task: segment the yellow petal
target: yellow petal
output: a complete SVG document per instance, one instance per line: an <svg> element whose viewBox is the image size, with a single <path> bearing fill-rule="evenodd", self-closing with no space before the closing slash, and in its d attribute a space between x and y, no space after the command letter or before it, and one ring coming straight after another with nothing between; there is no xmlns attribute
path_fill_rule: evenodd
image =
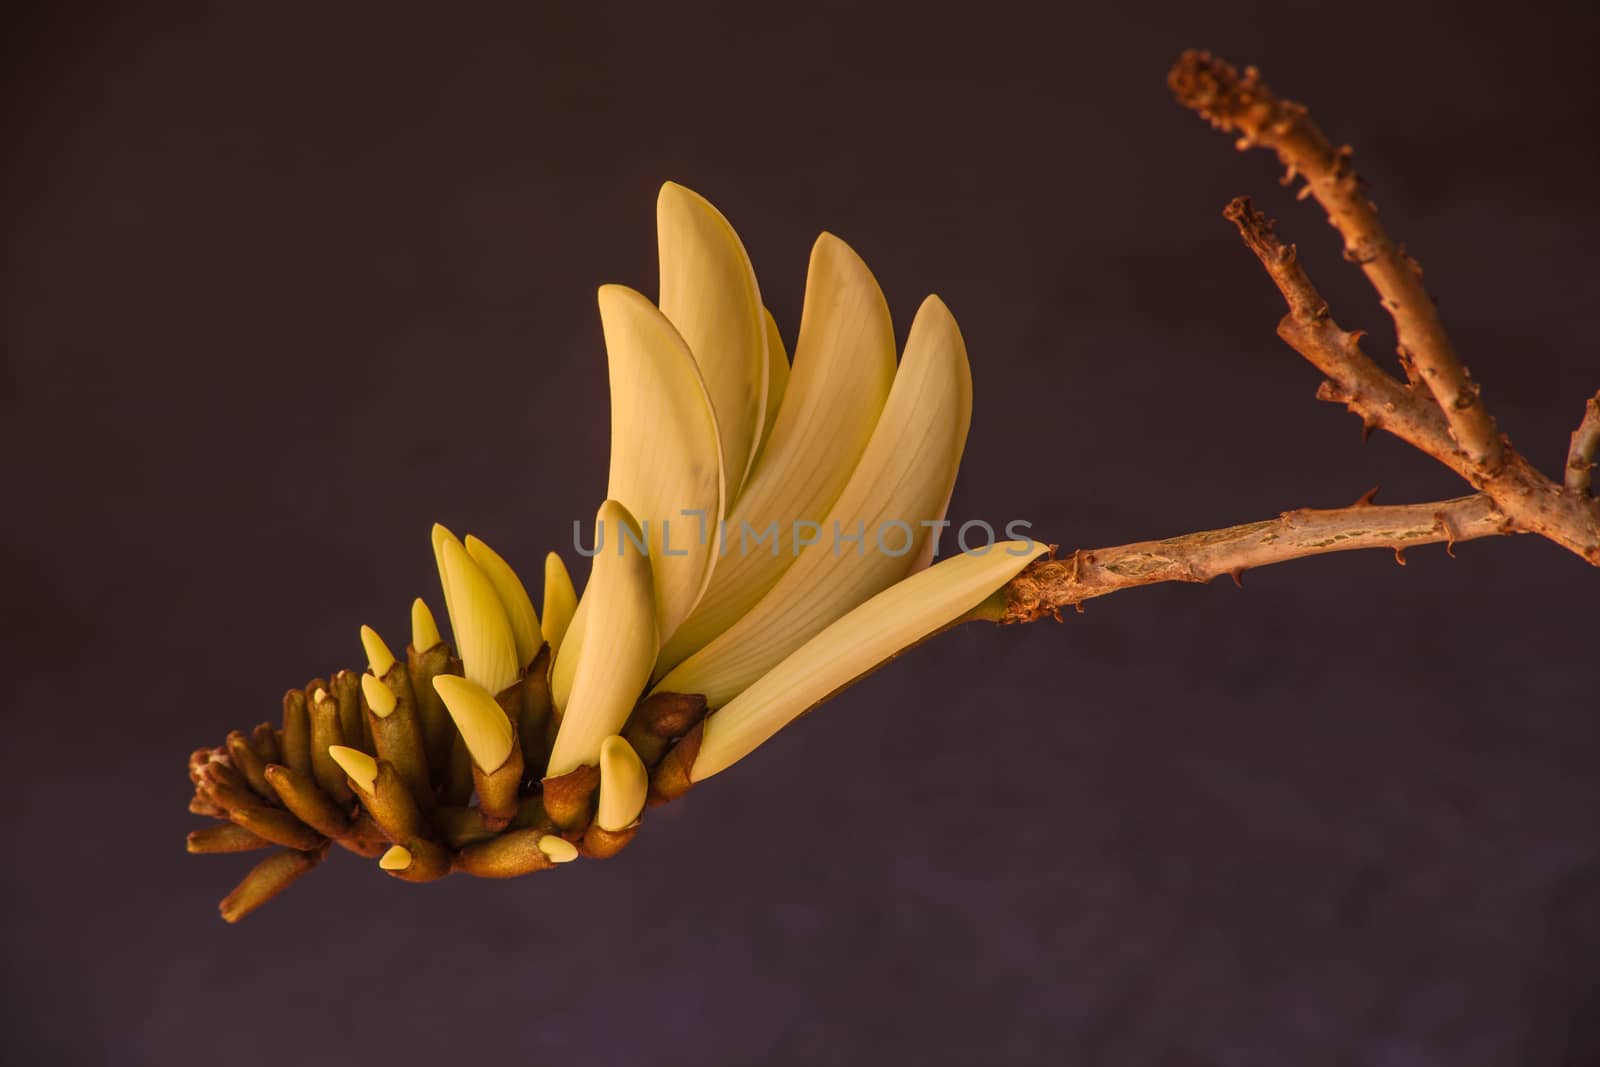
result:
<svg viewBox="0 0 1600 1067"><path fill-rule="evenodd" d="M623 506L612 499L604 502L597 516L597 543L603 529L605 542L597 554L581 610L586 611L584 644L545 775L557 777L598 759L603 740L621 729L648 679L658 648L651 594L651 561L638 547L639 527Z"/></svg>
<svg viewBox="0 0 1600 1067"><path fill-rule="evenodd" d="M720 707L833 621L910 573L931 530L925 525L950 495L971 418L971 384L965 349L953 318L938 298L929 297L917 314L886 406L861 461L822 525L817 543L808 546L755 606L719 637L669 672L657 688L664 691L705 694L711 707ZM861 535L861 542L845 542L841 537Z"/></svg>
<svg viewBox="0 0 1600 1067"><path fill-rule="evenodd" d="M659 191L657 211L660 276L660 308L684 340L698 365L717 418L727 501L735 500L746 478L758 444L766 406L769 372L764 311L752 265L734 229L715 207L694 192L669 181Z"/></svg>
<svg viewBox="0 0 1600 1067"><path fill-rule="evenodd" d="M379 859L379 865L382 870L399 871L407 869L412 864L412 855L409 850L399 845L392 845Z"/></svg>
<svg viewBox="0 0 1600 1067"><path fill-rule="evenodd" d="M340 745L330 745L327 750L330 757L360 789L364 793L370 794L374 788L378 770L376 760L370 755L357 749Z"/></svg>
<svg viewBox="0 0 1600 1067"><path fill-rule="evenodd" d="M386 674L396 661L396 657L373 628L363 625L360 629L360 638L373 675L380 677Z"/></svg>
<svg viewBox="0 0 1600 1067"><path fill-rule="evenodd" d="M760 440L757 445L752 470L758 465L765 443L769 439L778 414L790 375L790 367L787 354L779 330L770 310L764 310L767 331L768 377L767 397Z"/></svg>
<svg viewBox="0 0 1600 1067"><path fill-rule="evenodd" d="M542 630L551 647L553 656L558 653L577 606L577 598L574 586L564 562L558 553L552 552L547 555L545 563Z"/></svg>
<svg viewBox="0 0 1600 1067"><path fill-rule="evenodd" d="M492 694L469 679L452 675L439 675L434 678L435 690L444 702L474 761L483 772L491 773L502 766L511 753L514 736L511 722Z"/></svg>
<svg viewBox="0 0 1600 1067"><path fill-rule="evenodd" d="M480 539L470 535L465 540L465 549L471 559L491 582L510 625L516 648L519 669L527 666L539 652L544 642L539 619L524 585L512 567Z"/></svg>
<svg viewBox="0 0 1600 1067"><path fill-rule="evenodd" d="M422 598L415 598L411 611L412 637L412 647L419 652L424 652L441 643L442 639L433 615Z"/></svg>
<svg viewBox="0 0 1600 1067"><path fill-rule="evenodd" d="M550 682L552 702L555 708L564 712L570 698L572 687L583 650L587 613L584 600L580 600L576 606L572 620L552 664Z"/></svg>
<svg viewBox="0 0 1600 1067"><path fill-rule="evenodd" d="M824 629L706 720L701 745L690 774L695 781L703 780L737 762L798 716L890 658L969 612L1047 548L1032 541L1011 541L991 545L984 554L958 554L888 588Z"/></svg>
<svg viewBox="0 0 1600 1067"><path fill-rule="evenodd" d="M795 523L822 523L850 479L873 434L895 379L895 339L888 307L867 265L842 241L826 232L818 238L811 253L801 325L792 373L769 439L745 490L728 515L724 546L706 593L689 619L665 642L656 673L662 674L720 635L754 607L796 561Z"/></svg>
<svg viewBox="0 0 1600 1067"><path fill-rule="evenodd" d="M644 806L648 790L648 773L638 755L625 739L613 734L603 742L600 750L599 767L600 774L596 823L604 830L616 832L627 828L637 821Z"/></svg>
<svg viewBox="0 0 1600 1067"><path fill-rule="evenodd" d="M361 686L368 705L374 714L381 718L387 718L397 707L397 699L394 694L383 681L371 674L362 674L361 679Z"/></svg>
<svg viewBox="0 0 1600 1067"><path fill-rule="evenodd" d="M544 835L537 842L537 846L552 863L563 863L570 862L578 858L579 853L575 845L561 837L554 835Z"/></svg>
<svg viewBox="0 0 1600 1067"><path fill-rule="evenodd" d="M456 651L462 661L465 675L491 693L498 693L515 681L520 673L516 643L511 626L493 583L472 560L460 543L452 539L443 542L442 551L447 579L446 590Z"/></svg>
<svg viewBox="0 0 1600 1067"><path fill-rule="evenodd" d="M430 536L445 603L447 617L454 617L455 607L452 601L449 577L445 562L445 545L452 542L458 547L462 547L459 541L452 532L441 524L436 523L431 527Z"/></svg>
<svg viewBox="0 0 1600 1067"><path fill-rule="evenodd" d="M621 503L648 534L660 633L671 634L703 595L715 558L716 532L723 516L723 479L717 423L695 360L671 323L646 298L628 288L612 285L600 289L599 304L608 357L612 409L611 455L608 497Z"/></svg>

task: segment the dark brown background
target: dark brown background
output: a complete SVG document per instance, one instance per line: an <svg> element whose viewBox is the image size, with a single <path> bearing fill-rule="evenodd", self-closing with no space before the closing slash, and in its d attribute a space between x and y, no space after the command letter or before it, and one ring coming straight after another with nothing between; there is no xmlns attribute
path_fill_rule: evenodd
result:
<svg viewBox="0 0 1600 1067"><path fill-rule="evenodd" d="M779 322L792 340L810 240L824 226L849 239L877 271L903 332L918 299L936 289L959 315L973 356L978 406L954 517L1032 520L1041 537L1090 547L1347 502L1378 481L1391 502L1457 493L1453 476L1311 397L1317 377L1273 337L1277 297L1218 213L1228 196L1251 191L1299 242L1341 318L1390 348L1380 312L1313 207L1293 204L1267 156L1241 156L1168 99L1162 76L1180 48L1202 44L1255 63L1351 142L1395 229L1417 255L1502 426L1549 470L1600 376L1593 16L1527 3L1480 9L1296 4L1011 7L731 5L572 9L151 4L35 15L6 38L3 458L6 468L6 1059L20 1063L648 1063L1587 1064L1600 1062L1600 805L1595 574L1548 544L1522 539L1416 551L1404 571L1382 552L1305 562L1207 588L1159 588L1113 597L1061 626L964 630L916 652L657 817L624 858L525 881L408 887L343 854L239 929L220 924L213 907L249 860L184 856L185 753L271 714L284 686L358 659L357 622L402 638L410 596L433 591L428 522L481 533L528 571L598 504L608 430L594 286L620 280L654 292L652 196L668 177L706 192L739 226Z"/></svg>

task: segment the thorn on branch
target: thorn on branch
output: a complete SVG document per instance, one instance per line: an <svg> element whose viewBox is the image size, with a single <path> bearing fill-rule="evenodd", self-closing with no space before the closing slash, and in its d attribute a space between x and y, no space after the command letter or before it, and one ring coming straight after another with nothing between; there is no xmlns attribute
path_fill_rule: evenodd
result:
<svg viewBox="0 0 1600 1067"><path fill-rule="evenodd" d="M1406 566L1407 562L1404 548L1399 546L1395 546L1394 552L1396 563L1400 566Z"/></svg>
<svg viewBox="0 0 1600 1067"><path fill-rule="evenodd" d="M1381 488L1381 483L1363 493L1351 506L1357 508L1373 506L1376 497Z"/></svg>
<svg viewBox="0 0 1600 1067"><path fill-rule="evenodd" d="M1456 540L1454 529L1443 512L1436 512L1434 516L1435 525L1446 535L1445 549L1448 557L1452 559L1456 558L1454 547Z"/></svg>

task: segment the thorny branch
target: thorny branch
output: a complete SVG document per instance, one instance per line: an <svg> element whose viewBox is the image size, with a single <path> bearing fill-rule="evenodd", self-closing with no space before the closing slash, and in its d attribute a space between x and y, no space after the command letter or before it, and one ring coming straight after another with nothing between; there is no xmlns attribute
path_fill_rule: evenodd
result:
<svg viewBox="0 0 1600 1067"><path fill-rule="evenodd" d="M1572 436L1563 483L1539 473L1497 430L1423 286L1420 266L1384 230L1353 169L1350 147L1334 148L1301 105L1275 97L1252 67L1242 73L1207 53L1192 51L1181 56L1168 78L1177 99L1222 130L1239 132L1238 148L1270 147L1287 169L1286 184L1299 176L1343 238L1346 258L1360 266L1394 321L1404 383L1386 372L1360 349L1361 332L1341 329L1290 246L1273 234L1273 223L1241 196L1224 211L1281 293L1289 309L1277 328L1279 336L1325 376L1317 397L1344 405L1363 420L1364 430L1383 429L1435 458L1467 480L1479 493L1444 503L1375 507L1365 498L1352 508L1287 512L1278 519L1157 541L1086 551L1033 563L1005 588L1002 622L1028 622L1118 589L1167 581L1203 582L1263 565L1346 549L1386 547L1401 553L1406 546L1518 532L1535 532L1600 567L1600 503L1588 491L1600 439L1600 394L1588 401L1585 417Z"/></svg>
<svg viewBox="0 0 1600 1067"><path fill-rule="evenodd" d="M1037 561L1007 586L1003 621L1026 622L1058 614L1060 608L1128 588L1168 581L1204 583L1226 574L1240 581L1244 572L1266 564L1359 548L1389 548L1403 564L1405 550L1416 545L1459 542L1506 533L1506 519L1485 494L1477 494L1448 501L1391 506L1374 505L1365 497L1350 507L1328 510L1297 509L1273 519L1162 540L1074 552L1069 557Z"/></svg>

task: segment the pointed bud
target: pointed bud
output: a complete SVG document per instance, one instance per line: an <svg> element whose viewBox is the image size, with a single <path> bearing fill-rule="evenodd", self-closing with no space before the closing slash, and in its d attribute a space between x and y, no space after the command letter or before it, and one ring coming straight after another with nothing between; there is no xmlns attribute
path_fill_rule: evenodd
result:
<svg viewBox="0 0 1600 1067"><path fill-rule="evenodd" d="M230 820L259 837L276 844L303 851L317 848L327 841L324 836L283 809L263 806L233 808L229 813Z"/></svg>
<svg viewBox="0 0 1600 1067"><path fill-rule="evenodd" d="M378 772L377 762L373 757L357 749L339 745L333 745L328 747L328 752L335 762L363 793L370 794L373 790Z"/></svg>
<svg viewBox="0 0 1600 1067"><path fill-rule="evenodd" d="M397 704L397 698L384 682L371 674L364 674L361 678L361 688L368 705L374 714L380 718L386 718L393 713Z"/></svg>
<svg viewBox="0 0 1600 1067"><path fill-rule="evenodd" d="M579 854L576 846L563 838L553 835L545 835L538 840L537 845L540 851L553 863L565 863L577 859Z"/></svg>
<svg viewBox="0 0 1600 1067"><path fill-rule="evenodd" d="M395 663L395 657L376 631L369 626L363 625L360 630L360 637L372 675L382 678Z"/></svg>
<svg viewBox="0 0 1600 1067"><path fill-rule="evenodd" d="M599 762L599 799L595 821L604 831L621 831L632 825L638 818L644 806L648 789L648 773L634 749L621 736L613 735L602 743Z"/></svg>
<svg viewBox="0 0 1600 1067"><path fill-rule="evenodd" d="M489 580L494 588L511 628L517 652L517 666L519 670L527 666L542 648L544 641L539 619L524 585L512 567L486 544L475 536L469 535L464 543L467 554Z"/></svg>
<svg viewBox="0 0 1600 1067"><path fill-rule="evenodd" d="M434 680L435 690L444 702L474 761L480 769L490 773L502 766L511 753L514 735L510 720L491 694L469 679L451 675L439 675Z"/></svg>
<svg viewBox="0 0 1600 1067"><path fill-rule="evenodd" d="M335 745L343 745L354 739L344 737L339 717L339 707L325 688L318 687L313 690L313 698L309 708L312 775L318 786L340 805L348 804L353 798L341 769L328 754L328 749Z"/></svg>
<svg viewBox="0 0 1600 1067"><path fill-rule="evenodd" d="M551 552L546 556L544 578L543 620L542 627L544 635L553 650L558 650L571 622L577 606L577 596L571 577L559 553Z"/></svg>
<svg viewBox="0 0 1600 1067"><path fill-rule="evenodd" d="M411 647L420 653L428 651L441 643L442 639L434 618L423 599L415 598L411 610L412 640Z"/></svg>
<svg viewBox="0 0 1600 1067"><path fill-rule="evenodd" d="M399 845L393 845L379 859L380 868L387 871L403 871L412 864L412 853L406 848Z"/></svg>
<svg viewBox="0 0 1600 1067"><path fill-rule="evenodd" d="M268 847L272 843L249 830L230 822L190 832L187 839L187 851L194 854L243 852Z"/></svg>
<svg viewBox="0 0 1600 1067"><path fill-rule="evenodd" d="M449 582L450 618L453 634L465 675L494 695L514 682L520 673L517 648L511 625L493 584L458 542L445 541L442 551Z"/></svg>
<svg viewBox="0 0 1600 1067"><path fill-rule="evenodd" d="M292 882L317 865L327 855L325 842L323 847L307 852L287 850L269 856L252 869L219 906L222 918L231 924L238 921L288 887Z"/></svg>

